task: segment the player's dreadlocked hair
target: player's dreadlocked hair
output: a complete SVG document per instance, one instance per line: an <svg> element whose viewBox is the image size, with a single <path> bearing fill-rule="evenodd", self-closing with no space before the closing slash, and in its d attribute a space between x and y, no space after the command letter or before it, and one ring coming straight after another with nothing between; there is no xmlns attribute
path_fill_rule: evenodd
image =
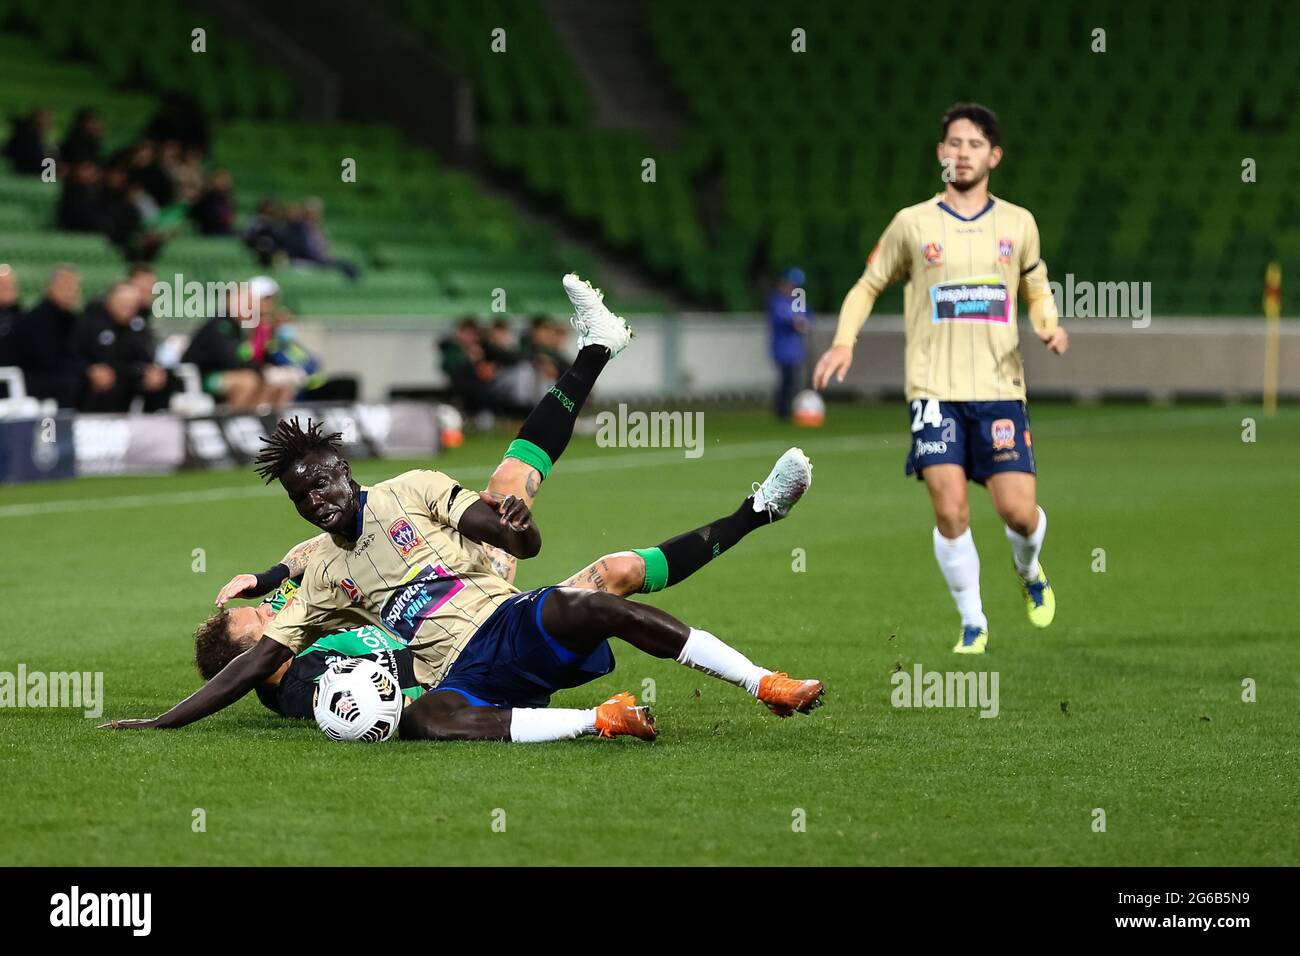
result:
<svg viewBox="0 0 1300 956"><path fill-rule="evenodd" d="M291 420L280 420L269 437L261 439L266 444L255 459L256 473L263 478L267 484L278 478L296 462L310 452L328 450L339 452L342 433L323 433L321 423L309 420L305 431L296 417Z"/></svg>
<svg viewBox="0 0 1300 956"><path fill-rule="evenodd" d="M230 632L230 616L228 610L222 610L215 613L200 624L195 633L195 664L201 676L206 680L211 679L236 657L248 649L248 643L241 639L236 639Z"/></svg>

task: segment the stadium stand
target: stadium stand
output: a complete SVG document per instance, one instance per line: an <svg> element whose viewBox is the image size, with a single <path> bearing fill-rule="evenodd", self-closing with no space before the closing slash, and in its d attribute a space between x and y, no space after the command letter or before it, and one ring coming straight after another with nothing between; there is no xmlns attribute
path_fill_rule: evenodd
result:
<svg viewBox="0 0 1300 956"><path fill-rule="evenodd" d="M1256 315L1264 264L1276 258L1290 275L1300 269L1300 184L1280 172L1300 141L1294 114L1300 78L1284 70L1283 39L1300 28L1300 7L1284 1L1189 8L1141 2L1067 0L1050 8L1009 0L966 59L965 83L935 80L941 50L918 39L944 32L934 11L883 9L867 28L845 0L788 11L776 5L753 5L739 18L724 6L665 0L645 5L655 50L687 121L686 135L674 149L657 148L635 129L595 129L589 91L541 5L525 0L405 0L391 9L472 82L483 128L483 160L582 230L696 302L734 310L754 308L765 277L794 262L805 269L812 308L832 312L893 211L939 188L931 153L940 109L976 89L1002 116L1008 160L997 174L994 191L1035 210L1052 273L1099 281L1148 278L1160 314ZM108 152L128 143L167 94L191 94L212 118L209 168L230 169L239 226L247 224L263 195L290 202L319 197L332 256L358 266L356 283L332 269L275 269L289 304L301 313L321 316L450 315L486 310L491 290L505 288L512 313L564 309L556 270L592 270L590 260L557 257L554 235L383 125L304 123L294 119L295 92L286 75L213 27L203 15L170 0L87 6L67 0L0 0L0 110L10 118L46 106L60 136L77 109L93 106L104 119ZM0 258L14 262L29 301L51 261L75 261L92 296L119 274L117 250L97 237L53 230L57 191L34 177L0 176ZM225 280L255 272L252 257L231 237L201 237L190 230L162 246L159 273ZM1045 111L1014 50L1031 48L1053 60L1072 109ZM1177 169L1154 160L1171 139L1188 143ZM209 29L209 53L189 54L188 37L196 23ZM1091 53L1094 25L1106 26L1106 52ZM341 181L342 159L356 160L357 183ZM806 31L807 53L790 50L794 28ZM492 30L505 29L506 54L492 52ZM897 311L902 292L887 292L879 310ZM655 183L642 181L646 158L655 159ZM1257 181L1243 182L1244 161L1253 160ZM1207 52L1193 65L1188 49Z"/></svg>
<svg viewBox="0 0 1300 956"><path fill-rule="evenodd" d="M964 83L938 81L937 59L953 52L922 38L943 36L945 25L931 8L883 7L868 20L850 15L859 5L839 0L789 10L780 5L748 4L743 17L726 5L667 0L645 5L658 55L690 121L686 142L674 150L654 150L634 132L593 129L574 67L536 4L514 0L448 0L433 15L413 0L404 5L412 25L441 46L479 90L487 159L578 224L591 226L611 248L630 253L698 299L733 309L754 307L755 280L794 261L805 267L813 308L833 311L893 211L939 189L932 152L940 111L976 90L1002 116L1008 160L997 175L994 191L1036 211L1046 258L1056 273L1097 281L1149 278L1160 314L1257 315L1265 263L1276 257L1288 271L1300 270L1300 185L1281 172L1300 142L1300 128L1291 117L1300 94L1300 77L1285 71L1284 39L1300 29L1300 7L1286 1L1198 7L1113 0L1042 5L1010 0L983 24L984 37L965 54ZM1070 110L1045 111L1015 51L1032 49L1054 61ZM710 189L720 192L724 213L716 222L701 214L699 194ZM1178 169L1154 160L1171 140L1187 143ZM640 181L641 160L650 155L657 159L657 189ZM508 55L492 54L488 35L497 26L507 31ZM807 53L792 52L793 29L805 30ZM898 311L902 292L893 289L878 308ZM1106 52L1091 51L1098 26L1106 28ZM1255 160L1258 181L1243 182L1243 161ZM1188 61L1186 50L1207 51L1202 60Z"/></svg>
<svg viewBox="0 0 1300 956"><path fill-rule="evenodd" d="M128 0L110 7L57 0L0 2L0 111L11 121L37 108L51 111L51 138L57 142L79 109L94 108L105 122L104 154L129 144L170 93L191 96L212 120L207 171L223 168L232 173L236 233L248 226L262 197L295 203L313 197L321 203L332 258L354 262L361 276L353 283L333 269L263 268L236 236L204 237L188 222L164 245L153 263L164 280L179 272L188 281L231 281L268 271L279 281L289 307L311 316L457 315L491 310L493 290L505 289L507 311L520 314L568 309L556 277L571 268L592 272L592 261L566 250L561 263L553 236L543 227L522 223L509 203L482 193L469 175L444 168L429 152L405 145L394 129L374 124L313 124L293 120L294 90L284 74L214 27L208 17L175 3ZM67 261L79 267L87 299L122 275L123 254L100 235L59 231L54 227L60 186L18 174L0 173L0 261L11 263L19 275L25 305L36 298L51 263ZM206 28L208 53L190 53L191 29ZM344 182L342 163L355 162L356 182Z"/></svg>

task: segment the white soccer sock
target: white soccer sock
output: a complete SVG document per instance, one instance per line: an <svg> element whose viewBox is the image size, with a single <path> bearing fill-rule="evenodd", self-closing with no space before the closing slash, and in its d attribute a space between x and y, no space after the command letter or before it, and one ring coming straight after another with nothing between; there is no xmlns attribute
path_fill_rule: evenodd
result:
<svg viewBox="0 0 1300 956"><path fill-rule="evenodd" d="M535 708L513 708L511 712L510 741L515 742L544 742L569 739L596 732L597 709Z"/></svg>
<svg viewBox="0 0 1300 956"><path fill-rule="evenodd" d="M1047 524L1046 516L1041 506L1037 506L1038 523L1033 533L1026 537L1021 535L1008 526L1005 530L1006 535L1012 546L1013 558L1017 570L1024 580L1029 581L1037 579L1041 571L1038 559L1045 535Z"/></svg>
<svg viewBox="0 0 1300 956"><path fill-rule="evenodd" d="M972 626L987 629L987 621L982 610L979 575L980 567L979 557L969 528L955 539L947 539L937 528L933 528L934 553L960 614L963 626Z"/></svg>
<svg viewBox="0 0 1300 956"><path fill-rule="evenodd" d="M753 664L745 655L726 644L710 633L701 629L691 628L687 639L677 659L679 663L742 687L752 695L757 696L759 683L762 678L772 672Z"/></svg>

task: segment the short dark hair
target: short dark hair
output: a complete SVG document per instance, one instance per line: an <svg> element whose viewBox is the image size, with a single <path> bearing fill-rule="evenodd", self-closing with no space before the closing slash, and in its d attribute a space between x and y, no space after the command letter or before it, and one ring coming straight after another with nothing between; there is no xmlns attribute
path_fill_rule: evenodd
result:
<svg viewBox="0 0 1300 956"><path fill-rule="evenodd" d="M311 452L332 451L337 454L341 448L342 433L323 433L321 423L309 420L305 430L296 417L291 420L280 420L269 437L262 438L264 446L255 459L257 474L263 478L267 484L278 478L294 464Z"/></svg>
<svg viewBox="0 0 1300 956"><path fill-rule="evenodd" d="M960 119L968 120L978 127L993 148L1000 144L1000 128L997 116L989 108L977 103L956 103L949 107L942 116L941 141L946 138L951 124Z"/></svg>
<svg viewBox="0 0 1300 956"><path fill-rule="evenodd" d="M195 631L195 664L198 671L205 681L210 680L223 669L236 657L247 649L246 643L231 634L229 611L223 609L215 613L201 623Z"/></svg>
<svg viewBox="0 0 1300 956"><path fill-rule="evenodd" d="M156 275L156 270L150 263L139 261L134 261L128 267L127 274L129 278L133 278L137 275L145 273Z"/></svg>

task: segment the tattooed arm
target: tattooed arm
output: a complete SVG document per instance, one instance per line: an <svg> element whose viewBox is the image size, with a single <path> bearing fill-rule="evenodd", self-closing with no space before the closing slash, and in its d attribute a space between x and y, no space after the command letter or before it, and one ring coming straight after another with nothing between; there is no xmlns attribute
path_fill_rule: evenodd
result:
<svg viewBox="0 0 1300 956"><path fill-rule="evenodd" d="M280 563L288 569L288 577L297 577L305 571L310 557L328 537L328 533L322 533L296 545L285 554Z"/></svg>
<svg viewBox="0 0 1300 956"><path fill-rule="evenodd" d="M236 575L218 593L214 604L223 608L231 599L258 597L276 587L287 578L299 576L303 574L313 554L327 538L327 534L323 533L296 545L287 552L280 562L269 570L256 575L247 573Z"/></svg>

